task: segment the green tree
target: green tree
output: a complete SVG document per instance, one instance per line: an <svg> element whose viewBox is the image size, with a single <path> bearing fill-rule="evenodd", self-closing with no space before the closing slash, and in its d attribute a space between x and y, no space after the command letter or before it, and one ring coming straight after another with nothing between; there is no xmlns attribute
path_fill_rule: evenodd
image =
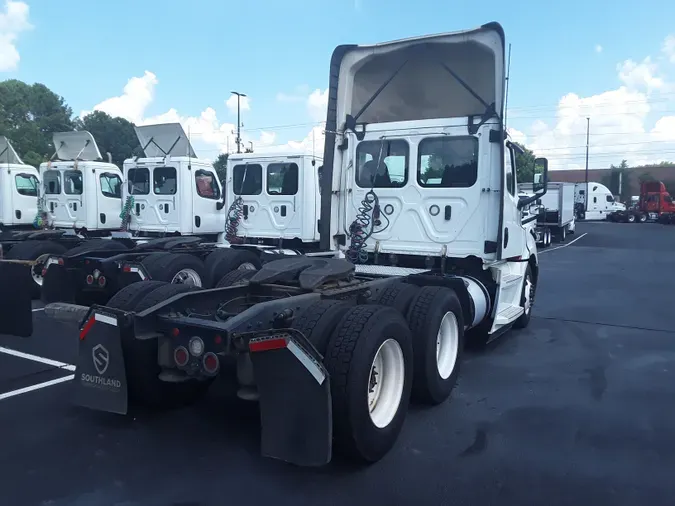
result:
<svg viewBox="0 0 675 506"><path fill-rule="evenodd" d="M520 143L514 142L514 144L521 148L525 152L516 154L516 161L517 181L521 183L529 183L533 182L535 167L535 153Z"/></svg>
<svg viewBox="0 0 675 506"><path fill-rule="evenodd" d="M7 80L0 83L0 134L9 138L17 151L27 164L37 165L52 156L54 149L52 142L52 132L67 131L73 130L72 111L63 98L53 92L43 84L37 83L30 85L18 80Z"/></svg>
<svg viewBox="0 0 675 506"><path fill-rule="evenodd" d="M228 153L221 153L214 162L213 165L216 171L218 177L222 184L226 179L226 172L228 157Z"/></svg>
<svg viewBox="0 0 675 506"><path fill-rule="evenodd" d="M77 130L85 130L90 132L94 138L104 159L106 159L105 153L110 153L113 162L120 167L122 167L124 160L136 156L143 156L143 152L135 133L133 124L125 119L120 117L112 117L106 113L101 111L94 111L83 118L75 120L75 126Z"/></svg>

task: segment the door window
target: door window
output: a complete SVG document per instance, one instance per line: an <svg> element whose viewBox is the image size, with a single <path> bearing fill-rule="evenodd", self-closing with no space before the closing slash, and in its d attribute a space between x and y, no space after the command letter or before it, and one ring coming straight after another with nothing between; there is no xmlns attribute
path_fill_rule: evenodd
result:
<svg viewBox="0 0 675 506"><path fill-rule="evenodd" d="M121 198L122 186L121 178L117 174L111 173L102 173L99 178L100 180L101 192L103 196L111 198Z"/></svg>
<svg viewBox="0 0 675 506"><path fill-rule="evenodd" d="M267 167L267 193L270 195L296 195L298 191L299 177L299 166L295 163L270 163Z"/></svg>
<svg viewBox="0 0 675 506"><path fill-rule="evenodd" d="M61 175L60 171L56 170L48 170L44 172L43 177L44 186L45 190L45 194L50 195L59 195L61 192Z"/></svg>
<svg viewBox="0 0 675 506"><path fill-rule="evenodd" d="M30 174L17 174L15 177L15 186L17 191L20 195L32 197L38 197L38 180L34 175Z"/></svg>
<svg viewBox="0 0 675 506"><path fill-rule="evenodd" d="M70 195L82 195L83 191L83 176L81 171L77 170L73 170L69 171L64 171L64 188L65 194Z"/></svg>
<svg viewBox="0 0 675 506"><path fill-rule="evenodd" d="M385 141L367 141L359 143L356 152L357 163L356 176L356 184L362 188L396 188L404 186L407 182L409 161L409 147L407 142L401 139Z"/></svg>
<svg viewBox="0 0 675 506"><path fill-rule="evenodd" d="M434 137L423 139L418 146L418 161L417 182L424 187L459 188L468 188L474 185L477 180L478 141L475 137ZM513 163L511 159L508 167L513 174ZM511 187L514 188L514 180L512 175Z"/></svg>
<svg viewBox="0 0 675 506"><path fill-rule="evenodd" d="M132 195L147 195L150 193L149 178L150 180L149 169L145 168L133 168L128 170L127 176L128 178L128 192Z"/></svg>
<svg viewBox="0 0 675 506"><path fill-rule="evenodd" d="M177 170L173 167L156 167L153 171L153 187L155 195L175 195L177 187Z"/></svg>
<svg viewBox="0 0 675 506"><path fill-rule="evenodd" d="M260 195L262 192L262 166L258 164L241 164L233 166L233 192L237 195Z"/></svg>
<svg viewBox="0 0 675 506"><path fill-rule="evenodd" d="M200 197L216 200L220 198L220 191L215 174L210 171L200 169L195 172L195 177L197 192Z"/></svg>

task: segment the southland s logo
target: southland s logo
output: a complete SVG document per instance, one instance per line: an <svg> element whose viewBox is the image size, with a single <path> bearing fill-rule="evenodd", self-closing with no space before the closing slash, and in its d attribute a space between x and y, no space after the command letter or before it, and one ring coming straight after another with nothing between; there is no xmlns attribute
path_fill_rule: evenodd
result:
<svg viewBox="0 0 675 506"><path fill-rule="evenodd" d="M103 375L107 369L109 365L109 359L110 359L108 351L103 345L99 344L94 346L92 350L92 355L93 361L95 368L100 375Z"/></svg>

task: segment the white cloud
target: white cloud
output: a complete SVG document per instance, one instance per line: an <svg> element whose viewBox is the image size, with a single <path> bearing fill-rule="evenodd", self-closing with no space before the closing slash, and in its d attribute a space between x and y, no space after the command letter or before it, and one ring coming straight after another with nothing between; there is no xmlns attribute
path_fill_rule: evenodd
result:
<svg viewBox="0 0 675 506"><path fill-rule="evenodd" d="M238 100L238 96L233 94L224 102L226 106L231 112L235 113L237 112ZM240 96L239 101L240 111L246 111L250 110L250 100L248 96Z"/></svg>
<svg viewBox="0 0 675 506"><path fill-rule="evenodd" d="M658 65L652 61L650 57L646 57L641 64L629 59L617 65L617 70L619 74L619 79L632 89L638 89L645 88L649 91L662 88L665 85L663 79L655 76L658 71Z"/></svg>
<svg viewBox="0 0 675 506"><path fill-rule="evenodd" d="M596 44L594 49L596 53L602 53L603 51L603 46L599 44Z"/></svg>
<svg viewBox="0 0 675 506"><path fill-rule="evenodd" d="M122 95L109 98L94 106L93 110L104 112L114 117L121 117L135 123L141 123L145 111L148 106L153 100L155 87L159 82L155 74L146 70L142 77L133 77L129 79L123 91ZM80 116L82 117L91 111L83 111Z"/></svg>
<svg viewBox="0 0 675 506"><path fill-rule="evenodd" d="M667 36L663 43L662 50L665 55L671 63L675 63L675 33Z"/></svg>
<svg viewBox="0 0 675 506"><path fill-rule="evenodd" d="M307 95L309 92L309 85L298 85L292 93L281 92L277 93L276 99L280 102L292 103L303 102L307 100Z"/></svg>
<svg viewBox="0 0 675 506"><path fill-rule="evenodd" d="M307 100L307 106L311 119L318 122L321 121L325 121L326 117L328 100L328 88L323 91L319 89L315 89L309 96Z"/></svg>
<svg viewBox="0 0 675 506"><path fill-rule="evenodd" d="M0 11L0 72L12 71L17 68L20 60L20 56L16 44L18 37L22 32L27 31L33 28L29 21L29 6L25 3L21 1L6 0L5 5L4 12Z"/></svg>

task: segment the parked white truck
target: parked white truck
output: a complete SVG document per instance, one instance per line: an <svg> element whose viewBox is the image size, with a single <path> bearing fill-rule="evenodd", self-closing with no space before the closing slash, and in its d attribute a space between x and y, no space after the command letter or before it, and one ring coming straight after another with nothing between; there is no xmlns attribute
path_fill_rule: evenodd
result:
<svg viewBox="0 0 675 506"><path fill-rule="evenodd" d="M546 246L550 243L551 238L561 242L565 241L567 234L575 232L575 187L574 183L550 182L547 185L547 192L535 203L539 205L537 210L538 214L537 221L534 231L537 237L537 243ZM519 185L519 190L525 194L533 194L535 184L525 183Z"/></svg>
<svg viewBox="0 0 675 506"><path fill-rule="evenodd" d="M397 441L411 401L437 405L448 399L456 383L466 341L484 344L510 329L529 325L539 274L536 244L521 210L546 193L546 182L531 198L518 199L515 159L516 146L507 141L503 122L505 97L505 41L502 27L494 22L473 30L414 38L367 46L346 45L336 48L331 59L324 162L321 174L320 242L325 256L300 255L272 261L236 280L225 277L216 289L206 290L154 281L135 282L119 292L103 307L47 306L47 315L82 318L74 388L76 403L95 409L126 414L134 404L163 407L198 399L228 364L220 358L234 356L240 397L260 402L262 454L301 465L323 465L331 460L333 449L371 463L383 457ZM541 158L538 164L546 179L547 161Z"/></svg>
<svg viewBox="0 0 675 506"><path fill-rule="evenodd" d="M626 211L626 205L616 201L610 190L605 185L595 182L589 182L587 186L586 183L575 183L575 215L578 220L605 220L608 216L616 211Z"/></svg>

